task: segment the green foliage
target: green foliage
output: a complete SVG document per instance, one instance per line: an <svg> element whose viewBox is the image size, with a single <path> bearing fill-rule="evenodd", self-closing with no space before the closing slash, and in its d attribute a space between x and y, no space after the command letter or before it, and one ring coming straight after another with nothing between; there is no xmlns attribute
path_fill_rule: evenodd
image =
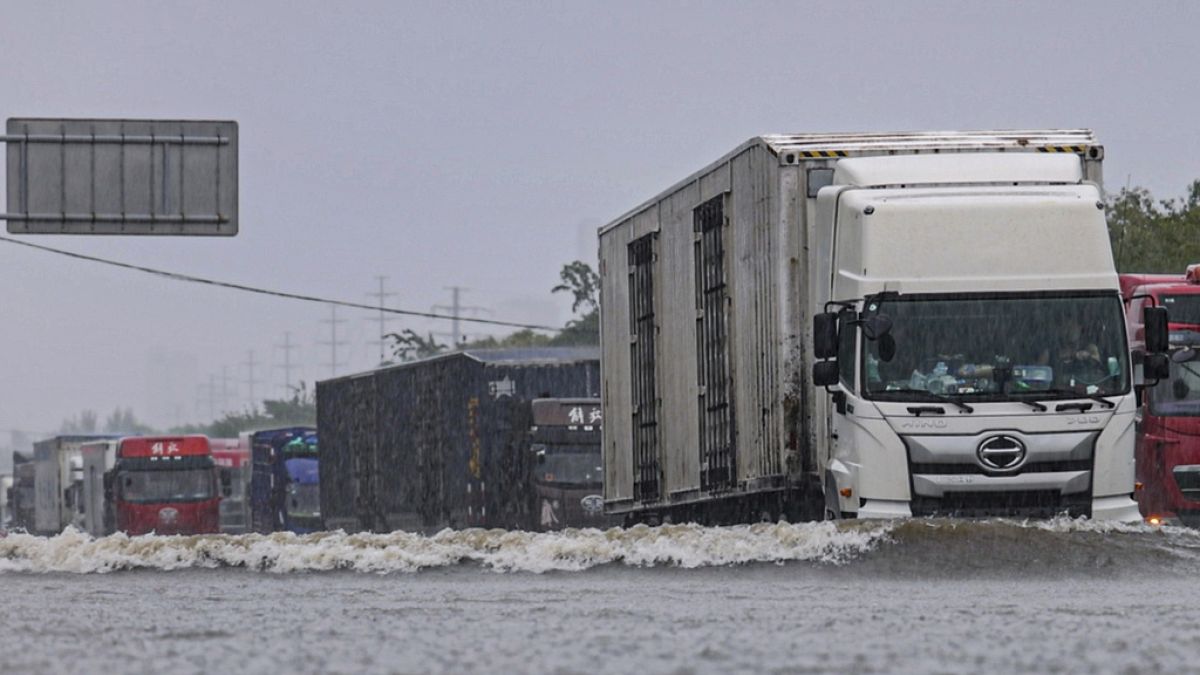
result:
<svg viewBox="0 0 1200 675"><path fill-rule="evenodd" d="M187 425L173 428L169 431L174 434L202 434L215 438L233 438L242 432L268 428L292 426L316 426L316 406L315 395L307 390L306 386L303 382L294 391L292 398L264 400L262 412L256 409L246 411L227 413L222 417L208 424L200 425Z"/></svg>
<svg viewBox="0 0 1200 675"><path fill-rule="evenodd" d="M437 342L431 332L425 338L408 328L398 333L385 334L385 338L394 340L393 353L400 362L406 362L429 357L443 352L447 349L446 345Z"/></svg>
<svg viewBox="0 0 1200 675"><path fill-rule="evenodd" d="M1200 180L1196 180L1189 188L1186 199L1155 201L1147 190L1140 188L1125 188L1109 199L1106 208L1110 238L1117 270L1122 273L1130 272L1182 274L1189 264L1200 262Z"/></svg>
<svg viewBox="0 0 1200 675"><path fill-rule="evenodd" d="M572 312L579 312L581 307L590 312L598 309L599 276L589 265L581 261L577 260L563 266L560 275L561 283L552 289L552 293L565 292L571 293L573 297Z"/></svg>
<svg viewBox="0 0 1200 675"><path fill-rule="evenodd" d="M105 420L104 433L116 434L145 435L155 433L154 429L138 421L130 408L123 408L117 407Z"/></svg>
<svg viewBox="0 0 1200 675"><path fill-rule="evenodd" d="M467 342L462 345L462 349L516 348L525 347L538 347L553 344L553 337L528 329L524 329L501 338L489 336Z"/></svg>
<svg viewBox="0 0 1200 675"><path fill-rule="evenodd" d="M84 409L78 416L74 416L66 419L61 423L59 431L63 435L80 434L92 434L97 432L98 424L98 418L97 414L94 410Z"/></svg>

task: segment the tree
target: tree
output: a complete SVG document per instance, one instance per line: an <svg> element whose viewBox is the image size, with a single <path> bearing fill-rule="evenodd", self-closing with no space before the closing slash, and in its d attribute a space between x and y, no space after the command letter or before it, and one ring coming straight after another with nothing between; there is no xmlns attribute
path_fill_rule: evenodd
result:
<svg viewBox="0 0 1200 675"><path fill-rule="evenodd" d="M106 419L103 432L111 434L127 434L136 435L153 433L153 429L147 425L140 423L136 418L131 408L127 407L123 409L118 406Z"/></svg>
<svg viewBox="0 0 1200 675"><path fill-rule="evenodd" d="M60 426L60 433L65 435L74 434L91 434L96 433L98 416L94 410L86 409L80 412L79 417L72 417L64 420Z"/></svg>
<svg viewBox="0 0 1200 675"><path fill-rule="evenodd" d="M571 293L573 297L572 312L578 313L581 307L585 309L584 315L598 309L599 276L587 263L577 260L564 265L560 273L561 283L552 289L552 293L565 292Z"/></svg>
<svg viewBox="0 0 1200 675"><path fill-rule="evenodd" d="M573 297L572 311L578 313L583 312L580 316L569 321L559 333L551 339L550 344L558 346L593 345L599 344L599 276L589 265L577 260L564 266L560 273L561 283L552 289L552 293L563 292L570 292Z"/></svg>
<svg viewBox="0 0 1200 675"><path fill-rule="evenodd" d="M441 353L447 349L446 345L437 342L431 332L424 338L410 329L405 329L399 333L386 334L385 338L394 340L393 352L398 359L405 362L428 357Z"/></svg>
<svg viewBox="0 0 1200 675"><path fill-rule="evenodd" d="M1147 190L1140 188L1125 188L1108 200L1106 210L1115 263L1119 272L1157 272L1181 274L1188 264L1200 262L1200 180L1191 183L1186 198L1156 201Z"/></svg>
<svg viewBox="0 0 1200 675"><path fill-rule="evenodd" d="M263 401L262 412L253 409L241 412L231 412L208 424L182 426L171 429L171 433L179 434L190 433L204 434L216 438L230 438L238 436L241 432L274 427L299 426L316 426L316 406L315 397L302 381L290 399L268 399Z"/></svg>

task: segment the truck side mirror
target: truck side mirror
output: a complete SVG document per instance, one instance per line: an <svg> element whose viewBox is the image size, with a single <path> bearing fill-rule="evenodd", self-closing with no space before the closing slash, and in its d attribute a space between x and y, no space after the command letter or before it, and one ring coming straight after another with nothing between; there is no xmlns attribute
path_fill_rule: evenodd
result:
<svg viewBox="0 0 1200 675"><path fill-rule="evenodd" d="M813 364L813 380L815 386L827 387L835 385L839 382L840 372L837 360L827 360Z"/></svg>
<svg viewBox="0 0 1200 675"><path fill-rule="evenodd" d="M1169 332L1168 328L1169 318L1168 310L1161 307L1146 307L1143 311L1144 335L1146 350L1149 354L1155 354L1166 353L1169 349Z"/></svg>
<svg viewBox="0 0 1200 675"><path fill-rule="evenodd" d="M817 359L827 359L836 357L838 352L838 314L830 312L825 312L813 316L813 330L814 354Z"/></svg>

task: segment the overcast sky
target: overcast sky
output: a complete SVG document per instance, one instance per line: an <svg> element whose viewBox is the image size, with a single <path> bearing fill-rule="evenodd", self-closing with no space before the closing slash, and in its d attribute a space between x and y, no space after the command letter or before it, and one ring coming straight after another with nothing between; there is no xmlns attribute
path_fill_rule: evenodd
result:
<svg viewBox="0 0 1200 675"><path fill-rule="evenodd" d="M489 308L494 318L557 325L569 319L569 300L549 294L563 262L595 259L594 229L755 134L785 132L984 128L1092 127L1106 146L1107 188L1142 185L1161 197L1179 196L1200 173L1197 79L1199 10L1193 3L798 3L453 3L449 2L309 3L62 3L5 1L0 31L1 116L233 119L240 123L240 233L235 239L36 237L38 243L252 285L366 301L385 274L392 306L422 310L450 301L448 286L465 286L464 304ZM327 307L182 284L0 244L0 449L10 430L51 431L80 410L131 406L139 417L158 425L207 420L210 400L201 386L228 377L226 409L249 404L248 353L255 352L255 398L281 393L284 333L295 343L293 379L318 380L331 374ZM378 360L377 329L366 312L340 311L338 373L364 370ZM425 322L393 321L389 329L447 330Z"/></svg>

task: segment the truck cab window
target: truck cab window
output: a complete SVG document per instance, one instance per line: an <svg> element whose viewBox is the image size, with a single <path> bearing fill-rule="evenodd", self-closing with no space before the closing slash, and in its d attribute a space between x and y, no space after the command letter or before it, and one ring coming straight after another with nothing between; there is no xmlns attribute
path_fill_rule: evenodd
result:
<svg viewBox="0 0 1200 675"><path fill-rule="evenodd" d="M857 357L857 326L852 322L855 317L855 312L851 310L845 310L840 313L838 322L839 328L838 338L839 342L838 353L838 362L842 386L849 392L857 392L857 382L855 376L855 368Z"/></svg>

